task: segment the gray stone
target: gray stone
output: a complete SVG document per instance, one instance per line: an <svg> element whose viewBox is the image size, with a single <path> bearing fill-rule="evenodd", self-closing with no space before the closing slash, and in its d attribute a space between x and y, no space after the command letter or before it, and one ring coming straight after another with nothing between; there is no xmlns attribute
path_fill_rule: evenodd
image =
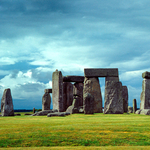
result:
<svg viewBox="0 0 150 150"><path fill-rule="evenodd" d="M33 108L33 113L35 113L35 108Z"/></svg>
<svg viewBox="0 0 150 150"><path fill-rule="evenodd" d="M65 112L67 108L72 105L73 99L73 84L69 82L64 82L63 85L63 96L64 106L64 110Z"/></svg>
<svg viewBox="0 0 150 150"><path fill-rule="evenodd" d="M141 99L140 109L150 109L150 79L145 79L144 77L142 84L142 91L140 99Z"/></svg>
<svg viewBox="0 0 150 150"><path fill-rule="evenodd" d="M142 77L148 79L150 79L150 72L146 71L147 72L142 73Z"/></svg>
<svg viewBox="0 0 150 150"><path fill-rule="evenodd" d="M51 113L47 114L47 117L52 117L56 116L63 117L65 116L65 113L63 112L54 112L56 113Z"/></svg>
<svg viewBox="0 0 150 150"><path fill-rule="evenodd" d="M53 109L52 112L58 112L58 110L57 109Z"/></svg>
<svg viewBox="0 0 150 150"><path fill-rule="evenodd" d="M14 114L14 116L21 116L21 114Z"/></svg>
<svg viewBox="0 0 150 150"><path fill-rule="evenodd" d="M49 113L53 113L53 111L51 110L43 110L45 111L40 111L33 114L31 115L34 116L45 116Z"/></svg>
<svg viewBox="0 0 150 150"><path fill-rule="evenodd" d="M77 110L78 109L75 109L73 105L72 105L68 107L66 111L66 112L71 114L78 113Z"/></svg>
<svg viewBox="0 0 150 150"><path fill-rule="evenodd" d="M125 113L129 112L128 111L128 91L127 86L122 86L122 90L123 104L123 108Z"/></svg>
<svg viewBox="0 0 150 150"><path fill-rule="evenodd" d="M94 112L94 96L93 95L89 93L85 93L83 97L84 97L83 104L84 114L93 114Z"/></svg>
<svg viewBox="0 0 150 150"><path fill-rule="evenodd" d="M89 98L88 94L85 93L89 93L93 96L93 100L94 102L93 101L94 108L92 105L93 112L96 113L102 113L102 99L100 86L99 81L97 77L89 78L85 77L84 83L83 96L83 101L86 99L87 99L87 95ZM85 106L85 103L83 102L84 104Z"/></svg>
<svg viewBox="0 0 150 150"><path fill-rule="evenodd" d="M130 106L128 106L128 113L133 113L133 108Z"/></svg>
<svg viewBox="0 0 150 150"><path fill-rule="evenodd" d="M122 84L121 82L107 81L106 80L105 89L105 99L104 110L104 114L123 114L124 110L123 109L123 105L122 90Z"/></svg>
<svg viewBox="0 0 150 150"><path fill-rule="evenodd" d="M104 68L91 68L93 69L89 68L85 68L84 71L84 76L87 77L118 77L118 68L108 68L110 69Z"/></svg>
<svg viewBox="0 0 150 150"><path fill-rule="evenodd" d="M47 93L52 93L52 89L45 89L44 92Z"/></svg>
<svg viewBox="0 0 150 150"><path fill-rule="evenodd" d="M79 106L83 106L83 88L84 84L82 83L75 83L73 87L73 94L74 96L78 96L79 98Z"/></svg>
<svg viewBox="0 0 150 150"><path fill-rule="evenodd" d="M1 100L1 115L4 116L14 116L13 103L11 94L11 90L9 89L5 89Z"/></svg>
<svg viewBox="0 0 150 150"><path fill-rule="evenodd" d="M42 98L42 111L46 110L50 110L51 98L49 93L44 93L43 97Z"/></svg>
<svg viewBox="0 0 150 150"><path fill-rule="evenodd" d="M83 83L84 81L84 76L64 76L63 78L63 82L76 82Z"/></svg>
<svg viewBox="0 0 150 150"><path fill-rule="evenodd" d="M134 113L136 114L140 114L142 110L138 110Z"/></svg>
<svg viewBox="0 0 150 150"><path fill-rule="evenodd" d="M52 79L52 87L53 91L52 95L53 105L53 109L57 109L59 112L63 112L64 111L64 107L63 94L63 80L61 71L55 70L57 71L53 72Z"/></svg>
<svg viewBox="0 0 150 150"><path fill-rule="evenodd" d="M110 81L119 82L119 77L105 77L105 85L107 81Z"/></svg>
<svg viewBox="0 0 150 150"><path fill-rule="evenodd" d="M145 109L141 110L140 114L145 115L150 115L150 109Z"/></svg>
<svg viewBox="0 0 150 150"><path fill-rule="evenodd" d="M137 106L136 99L133 99L133 113L135 113L137 109Z"/></svg>

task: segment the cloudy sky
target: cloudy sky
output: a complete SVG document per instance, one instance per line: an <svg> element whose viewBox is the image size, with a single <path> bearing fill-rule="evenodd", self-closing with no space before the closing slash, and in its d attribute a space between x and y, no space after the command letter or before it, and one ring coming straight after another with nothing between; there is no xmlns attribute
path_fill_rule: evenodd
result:
<svg viewBox="0 0 150 150"><path fill-rule="evenodd" d="M52 73L57 69L61 71L63 75L84 75L84 68L119 68L119 73L121 84L128 86L129 96L129 104L131 107L133 98L136 98L139 106L140 100L140 96L142 89L142 73L150 70L150 0L65 0L0 0L0 82L0 97L2 97L4 89L10 88L11 90L15 110L25 108L25 109L42 108L42 97L44 93L44 88L52 88ZM100 81L102 92L104 95L104 80L103 77Z"/></svg>

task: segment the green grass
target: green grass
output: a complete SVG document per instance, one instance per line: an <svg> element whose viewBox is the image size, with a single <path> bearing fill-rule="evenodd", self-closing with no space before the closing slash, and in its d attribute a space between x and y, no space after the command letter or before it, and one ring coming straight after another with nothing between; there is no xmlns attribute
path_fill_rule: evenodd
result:
<svg viewBox="0 0 150 150"><path fill-rule="evenodd" d="M106 147L113 146L125 146L123 147L132 146L150 146L150 116L143 115L129 114L106 114L108 115L100 114L89 115L79 114L74 114L69 116L63 117L58 117L36 116L24 116L22 112L22 116L8 117L0 117L0 148L15 147L51 147L58 146L62 147L67 146L83 146L87 147L92 146L97 147L102 146Z"/></svg>

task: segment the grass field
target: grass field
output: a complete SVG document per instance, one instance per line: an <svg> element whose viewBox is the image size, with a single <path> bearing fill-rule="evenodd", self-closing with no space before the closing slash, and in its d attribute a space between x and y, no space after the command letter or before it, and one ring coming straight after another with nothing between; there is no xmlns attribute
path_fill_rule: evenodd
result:
<svg viewBox="0 0 150 150"><path fill-rule="evenodd" d="M133 114L102 114L102 113L92 115L76 114L64 117L58 117L36 116L24 116L23 112L21 116L9 117L0 117L0 147L4 149L5 148L12 147L25 147L30 147L35 149L35 147L41 149L41 148L46 149L46 147L50 147L56 149L58 146L58 149L63 148L68 149L72 148L77 145L79 150L81 145L87 148L97 149L97 147L102 146L101 148L109 148L113 149L115 145L116 146L122 146L129 149L132 148L136 149L135 147L142 146L137 148L140 149L150 149L150 116ZM82 146L81 149L85 149ZM149 147L142 147L147 146Z"/></svg>

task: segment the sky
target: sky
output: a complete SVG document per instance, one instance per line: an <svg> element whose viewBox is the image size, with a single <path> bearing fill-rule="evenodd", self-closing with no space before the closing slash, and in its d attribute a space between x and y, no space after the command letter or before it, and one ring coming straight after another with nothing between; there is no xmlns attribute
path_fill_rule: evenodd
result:
<svg viewBox="0 0 150 150"><path fill-rule="evenodd" d="M84 68L119 68L119 78L123 85L128 86L129 100L129 106L132 106L133 99L137 99L138 107L140 106L140 97L142 90L142 73L146 71L150 71L150 10L150 0L65 0L0 0L0 97L2 97L4 89L10 88L13 99L14 109L33 109L33 107L38 109L42 108L42 97L46 88L52 88L52 73L57 69L62 72L63 76L68 75L84 75ZM104 78L100 78L100 84L103 96L103 105L104 103L104 88L105 90Z"/></svg>

